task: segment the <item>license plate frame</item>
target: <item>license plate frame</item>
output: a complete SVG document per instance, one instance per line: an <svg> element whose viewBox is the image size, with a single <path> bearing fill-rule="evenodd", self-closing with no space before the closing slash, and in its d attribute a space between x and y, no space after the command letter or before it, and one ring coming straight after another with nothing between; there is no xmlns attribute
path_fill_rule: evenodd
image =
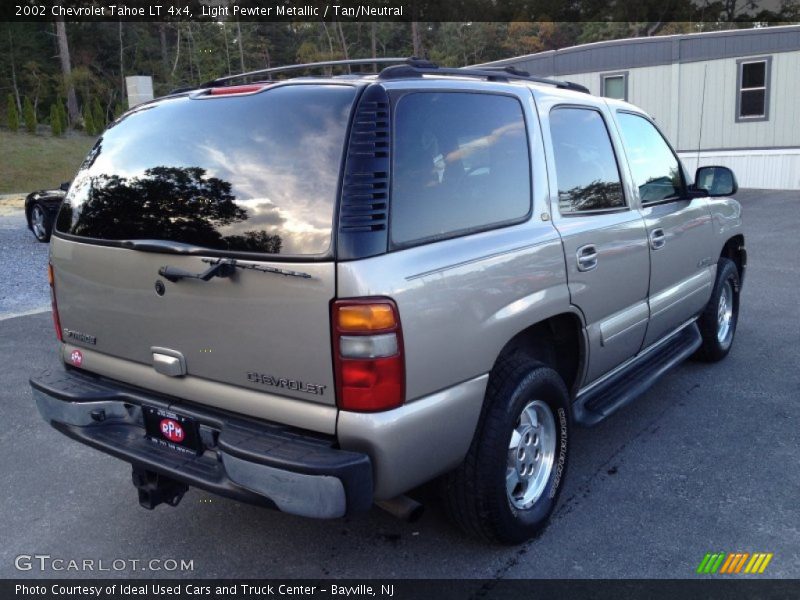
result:
<svg viewBox="0 0 800 600"><path fill-rule="evenodd" d="M155 445L172 450L172 451L195 456L201 454L203 450L199 432L199 424L195 419L170 410L145 405L142 406L145 428L145 437Z"/></svg>

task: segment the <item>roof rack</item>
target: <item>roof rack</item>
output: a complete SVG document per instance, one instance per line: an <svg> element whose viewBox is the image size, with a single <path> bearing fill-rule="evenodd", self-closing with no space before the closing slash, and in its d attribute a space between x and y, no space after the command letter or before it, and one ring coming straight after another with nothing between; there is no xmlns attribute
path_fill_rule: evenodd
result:
<svg viewBox="0 0 800 600"><path fill-rule="evenodd" d="M520 80L551 85L561 89L567 89L589 94L589 89L577 83L562 80L531 76L528 72L520 70L510 66L471 68L467 67L459 68L440 67L427 61L413 61L415 62L387 67L381 71L378 78L383 80L413 77L420 77L426 74L432 74L446 76L485 78L489 81L501 81Z"/></svg>
<svg viewBox="0 0 800 600"><path fill-rule="evenodd" d="M385 64L402 64L414 67L424 67L428 65L437 66L429 62L415 57L405 58L395 57L391 58L379 58L338 60L289 65L257 70L234 75L225 76L207 82L198 87L214 87L226 84L237 79L267 75L271 80L271 75L290 71L310 69L319 69L331 67Z"/></svg>

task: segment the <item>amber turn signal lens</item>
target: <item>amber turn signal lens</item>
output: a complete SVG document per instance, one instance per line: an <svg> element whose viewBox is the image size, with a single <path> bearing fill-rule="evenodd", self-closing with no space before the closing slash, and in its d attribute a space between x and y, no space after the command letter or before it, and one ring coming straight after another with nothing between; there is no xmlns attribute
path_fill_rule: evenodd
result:
<svg viewBox="0 0 800 600"><path fill-rule="evenodd" d="M387 304L353 304L337 307L337 325L340 331L361 332L391 329L397 325L395 315L391 306Z"/></svg>
<svg viewBox="0 0 800 600"><path fill-rule="evenodd" d="M51 264L48 264L48 275L49 285L52 287L54 284L54 277L53 268Z"/></svg>

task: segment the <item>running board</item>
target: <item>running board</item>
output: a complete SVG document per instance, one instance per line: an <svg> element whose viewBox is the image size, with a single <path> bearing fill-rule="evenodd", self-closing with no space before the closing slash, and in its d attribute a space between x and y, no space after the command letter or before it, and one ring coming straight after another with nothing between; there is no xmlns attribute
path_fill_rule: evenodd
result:
<svg viewBox="0 0 800 600"><path fill-rule="evenodd" d="M697 324L693 323L674 334L660 345L641 355L629 365L603 382L583 393L579 394L573 405L574 421L585 426L594 426L645 392L665 373L688 358L701 346L702 340Z"/></svg>

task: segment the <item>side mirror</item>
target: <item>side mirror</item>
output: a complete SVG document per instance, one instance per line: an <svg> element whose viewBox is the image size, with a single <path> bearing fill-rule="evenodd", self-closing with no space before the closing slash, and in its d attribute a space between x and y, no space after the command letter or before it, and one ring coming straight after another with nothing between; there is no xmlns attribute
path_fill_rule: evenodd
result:
<svg viewBox="0 0 800 600"><path fill-rule="evenodd" d="M735 175L729 168L722 166L704 166L697 169L695 176L695 182L694 187L698 190L705 190L710 197L726 196L730 196L736 193L738 189L738 184Z"/></svg>
<svg viewBox="0 0 800 600"><path fill-rule="evenodd" d="M68 181L60 184L59 189L66 192L67 190L68 192L71 183L72 182Z"/></svg>

